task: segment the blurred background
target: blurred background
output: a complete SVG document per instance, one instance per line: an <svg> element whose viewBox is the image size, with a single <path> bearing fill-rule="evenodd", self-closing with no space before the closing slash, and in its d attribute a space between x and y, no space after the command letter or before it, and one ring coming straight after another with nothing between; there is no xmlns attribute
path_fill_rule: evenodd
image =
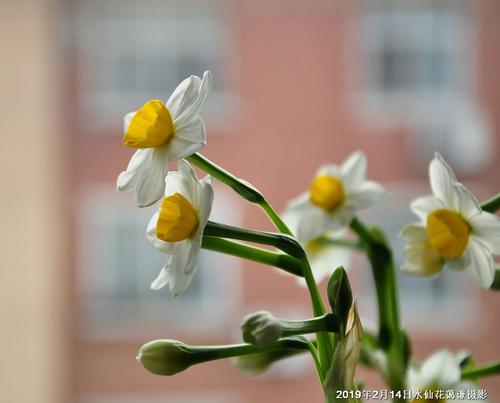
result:
<svg viewBox="0 0 500 403"><path fill-rule="evenodd" d="M203 154L260 188L277 209L306 189L317 167L324 162L340 163L356 148L368 154L370 178L381 182L392 192L386 201L364 215L367 221L380 224L387 230L400 265L402 245L397 232L413 219L407 205L415 196L430 193L426 165L438 150L481 200L499 191L500 123L500 3L495 0L326 1L63 0L0 1L0 41L3 50L0 79L1 136L0 161L2 184L0 191L2 271L0 354L0 401L20 403L223 403L323 401L313 366L306 355L283 363L257 378L241 373L228 360L199 366L169 379L149 374L134 360L139 346L154 338L176 338L195 345L239 342L239 322L245 314L265 308L280 316L297 319L311 315L307 291L288 277L262 266L205 253L193 285L186 294L172 301L166 289L153 293L148 287L162 266L163 256L145 240L144 229L155 208L134 209L131 194L115 193L115 178L126 166L133 151L122 146L122 116L151 98L167 99L177 84L186 76L212 70L215 87L203 112L209 137ZM441 346L471 351L479 363L499 358L499 295L480 290L466 273L448 273L428 281L399 274L404 326L413 333L416 358L422 359ZM242 202L218 183L213 220L272 230L260 209ZM356 256L348 267L365 326L377 322L369 267L364 259ZM492 377L480 384L489 391L490 402L500 401L500 386ZM383 387L379 379L361 368L359 375L369 389Z"/></svg>

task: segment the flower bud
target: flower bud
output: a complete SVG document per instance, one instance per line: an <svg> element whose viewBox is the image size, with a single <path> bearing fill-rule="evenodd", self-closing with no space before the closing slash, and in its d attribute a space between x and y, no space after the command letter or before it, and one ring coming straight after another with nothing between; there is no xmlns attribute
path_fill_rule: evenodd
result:
<svg viewBox="0 0 500 403"><path fill-rule="evenodd" d="M279 319L275 318L270 312L265 311L261 311L249 315L244 318L241 325L243 336L243 340L248 343L263 346L269 346L276 342L283 334L283 329Z"/></svg>
<svg viewBox="0 0 500 403"><path fill-rule="evenodd" d="M147 343L142 346L138 353L137 360L149 371L158 375L165 375L169 376L183 371L189 367L192 363L190 356L190 351L188 346L176 340L156 340Z"/></svg>

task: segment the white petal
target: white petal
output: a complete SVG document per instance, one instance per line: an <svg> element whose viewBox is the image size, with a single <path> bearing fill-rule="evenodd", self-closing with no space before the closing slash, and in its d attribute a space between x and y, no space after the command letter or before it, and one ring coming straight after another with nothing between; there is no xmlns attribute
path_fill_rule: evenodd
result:
<svg viewBox="0 0 500 403"><path fill-rule="evenodd" d="M409 390L416 391L423 389L425 389L428 385L425 384L425 380L421 375L421 371L413 366L408 367L407 378L407 385L409 389Z"/></svg>
<svg viewBox="0 0 500 403"><path fill-rule="evenodd" d="M350 205L356 211L362 210L372 206L385 197L387 193L385 189L379 184L375 182L369 181L365 181L352 193L347 196L346 204Z"/></svg>
<svg viewBox="0 0 500 403"><path fill-rule="evenodd" d="M179 295L187 289L191 281L195 271L188 274L184 273L190 256L191 245L189 241L182 241L177 243L173 254L169 256L164 267L161 271L156 279L152 282L151 287L152 289L157 290L163 287L168 283L170 291L172 297Z"/></svg>
<svg viewBox="0 0 500 403"><path fill-rule="evenodd" d="M298 196L288 202L286 206L285 213L290 210L294 210L294 209L303 207L305 205L310 204L310 196L308 192L304 192Z"/></svg>
<svg viewBox="0 0 500 403"><path fill-rule="evenodd" d="M441 200L434 196L426 196L415 199L411 204L410 207L413 212L425 223L427 220L427 216L432 212L439 209L442 209L446 207Z"/></svg>
<svg viewBox="0 0 500 403"><path fill-rule="evenodd" d="M198 115L205 101L209 91L210 91L212 78L210 72L206 71L204 74L196 97L192 97L188 100L177 110L173 120L175 127L182 127L187 124Z"/></svg>
<svg viewBox="0 0 500 403"><path fill-rule="evenodd" d="M197 259L195 260L196 266L193 266L193 258L191 255L191 241L179 241L179 247L175 254L173 255L168 268L169 274L169 286L172 297L182 294L187 289L191 282L197 268Z"/></svg>
<svg viewBox="0 0 500 403"><path fill-rule="evenodd" d="M167 145L167 158L169 161L173 161L188 157L203 148L206 144L206 136L204 124L202 119L200 116L196 116L185 125L177 129L173 137Z"/></svg>
<svg viewBox="0 0 500 403"><path fill-rule="evenodd" d="M124 118L124 132L125 134L128 130L128 128L133 117L136 113L136 111L132 111L134 112L127 113Z"/></svg>
<svg viewBox="0 0 500 403"><path fill-rule="evenodd" d="M347 191L358 188L364 180L366 176L366 165L367 167L366 156L362 152L356 151L349 156L342 165L340 169L342 174L344 185Z"/></svg>
<svg viewBox="0 0 500 403"><path fill-rule="evenodd" d="M338 166L331 164L325 164L319 168L316 174L316 176L325 175L341 178L342 176L341 170Z"/></svg>
<svg viewBox="0 0 500 403"><path fill-rule="evenodd" d="M345 203L340 206L333 212L327 214L328 222L326 226L327 230L332 231L337 231L342 230L348 227L354 217L355 209L350 205Z"/></svg>
<svg viewBox="0 0 500 403"><path fill-rule="evenodd" d="M135 152L131 158L127 167L126 171L120 173L117 179L117 191L133 191L137 185L145 165L150 158L152 153L152 149L140 149Z"/></svg>
<svg viewBox="0 0 500 403"><path fill-rule="evenodd" d="M330 276L337 267L342 266L346 269L349 268L352 252L349 248L345 248L334 246L325 246L322 250L312 253L306 249L311 265L314 277L317 283Z"/></svg>
<svg viewBox="0 0 500 403"><path fill-rule="evenodd" d="M457 182L453 187L454 196L456 209L467 219L469 219L481 213L481 208L479 203L474 195L462 184Z"/></svg>
<svg viewBox="0 0 500 403"><path fill-rule="evenodd" d="M469 220L469 224L471 225L473 234L479 238L488 248L493 255L500 255L500 218L493 214L486 212L482 212L481 214L474 217Z"/></svg>
<svg viewBox="0 0 500 403"><path fill-rule="evenodd" d="M165 153L165 147L163 146L152 149L150 156L145 162L142 167L142 171L135 190L135 200L138 207L146 207L151 205L158 201L163 196L165 189L165 178L168 172L168 168Z"/></svg>
<svg viewBox="0 0 500 403"><path fill-rule="evenodd" d="M401 268L401 270L409 274L420 276L433 276L442 271L443 265L443 261L441 257L430 245L429 241L426 239L424 240L417 240L408 242L405 247L404 251L406 260ZM411 231L417 232L415 227L412 227ZM407 228L406 232L407 236L410 231Z"/></svg>
<svg viewBox="0 0 500 403"><path fill-rule="evenodd" d="M202 231L208 221L211 211L213 203L214 194L211 177L208 176L198 183L199 191L198 189L199 199L197 206L199 217L199 226Z"/></svg>
<svg viewBox="0 0 500 403"><path fill-rule="evenodd" d="M323 210L309 203L308 203L294 209L298 216L296 231L296 236L299 241L307 241L322 236L329 228L329 215Z"/></svg>
<svg viewBox="0 0 500 403"><path fill-rule="evenodd" d="M421 375L426 381L427 386L435 385L441 388L448 388L460 381L461 374L459 365L457 364L453 354L447 350L441 350L431 356L422 364L421 371Z"/></svg>
<svg viewBox="0 0 500 403"><path fill-rule="evenodd" d="M156 237L156 228L158 220L159 212L156 212L151 219L148 224L146 234L147 239L152 243L154 247L166 254L172 254L175 248L175 244L173 243L163 241Z"/></svg>
<svg viewBox="0 0 500 403"><path fill-rule="evenodd" d="M427 240L427 232L426 227L421 224L409 224L402 229L400 235L409 241L420 241L422 242Z"/></svg>
<svg viewBox="0 0 500 403"><path fill-rule="evenodd" d="M451 169L441 156L440 154L436 153L434 158L431 162L429 168L429 174L431 187L435 196L439 198L449 207L455 209L455 205L453 185L456 181L456 177Z"/></svg>
<svg viewBox="0 0 500 403"><path fill-rule="evenodd" d="M473 276L481 287L485 288L489 288L493 282L495 275L495 269L493 257L484 244L479 240L474 237L470 237L468 248L470 249L471 257L471 261L470 265L467 269Z"/></svg>
<svg viewBox="0 0 500 403"><path fill-rule="evenodd" d="M149 287L153 290L159 290L164 287L169 281L169 275L167 269L166 269L169 259L171 259L171 255L167 260L166 266L163 267L158 275L153 281Z"/></svg>
<svg viewBox="0 0 500 403"><path fill-rule="evenodd" d="M168 100L167 99L166 105L171 114L172 118L175 123L175 118L184 110L192 104L198 95L201 83L201 80L198 76L193 75L183 80L176 88Z"/></svg>

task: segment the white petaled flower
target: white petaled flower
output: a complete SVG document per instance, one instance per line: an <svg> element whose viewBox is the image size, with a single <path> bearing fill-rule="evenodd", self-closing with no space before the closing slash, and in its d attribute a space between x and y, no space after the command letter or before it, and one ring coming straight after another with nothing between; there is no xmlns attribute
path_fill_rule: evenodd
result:
<svg viewBox="0 0 500 403"><path fill-rule="evenodd" d="M438 153L429 165L430 184L434 195L418 198L412 202L411 209L420 219L419 223L407 225L403 230L401 234L408 242L405 248L406 261L401 269L407 273L422 276L432 276L437 274L446 266L452 269L469 271L481 287L488 288L492 284L495 274L495 266L493 256L500 254L500 220L496 215L483 211L474 195L458 182L452 170Z"/></svg>
<svg viewBox="0 0 500 403"><path fill-rule="evenodd" d="M117 181L117 191L133 191L135 202L138 207L145 207L153 204L161 198L165 189L165 177L168 172L167 162L183 159L195 153L206 145L206 137L204 123L199 114L201 108L211 87L211 74L207 70L201 79L197 76L190 76L179 84L165 104L160 100L151 100L147 102L137 111L128 113L124 119L124 145L138 149L132 157L126 170L119 175Z"/></svg>
<svg viewBox="0 0 500 403"><path fill-rule="evenodd" d="M414 395L410 403L420 403L431 402L438 403L459 402L464 403L478 401L475 399L471 400L467 398L468 392L476 390L477 386L471 382L465 381L461 381L461 371L459 363L459 357L454 355L449 351L445 349L438 351L426 359L420 367L412 366L409 367L407 375L407 383L408 389L412 391Z"/></svg>
<svg viewBox="0 0 500 403"><path fill-rule="evenodd" d="M155 247L168 255L165 265L158 276L151 284L151 288L155 290L162 289L168 282L171 295L176 296L184 292L188 287L198 267L198 258L201 247L204 229L208 221L213 201L213 190L210 177L198 180L192 167L184 160L178 160L178 172L172 172L166 177L165 197L162 201L159 209L150 220L147 230L147 238Z"/></svg>
<svg viewBox="0 0 500 403"><path fill-rule="evenodd" d="M309 191L289 202L285 211L284 218L289 225L299 241L307 241L318 238L329 231L344 228L349 225L356 211L365 209L373 205L384 197L386 192L382 186L375 182L365 180L367 163L365 155L360 152L355 152L345 160L341 166L329 165L323 165L318 171L310 185Z"/></svg>

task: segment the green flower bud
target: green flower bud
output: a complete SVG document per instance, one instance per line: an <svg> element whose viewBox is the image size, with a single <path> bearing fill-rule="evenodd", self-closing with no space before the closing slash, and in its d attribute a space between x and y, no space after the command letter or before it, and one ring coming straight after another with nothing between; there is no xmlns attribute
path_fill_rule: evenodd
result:
<svg viewBox="0 0 500 403"><path fill-rule="evenodd" d="M340 266L334 271L329 280L327 290L329 303L332 309L332 312L339 315L345 327L347 322L349 313L353 302L352 292L347 274L342 266Z"/></svg>
<svg viewBox="0 0 500 403"><path fill-rule="evenodd" d="M158 375L165 375L169 376L183 371L189 367L192 363L190 355L190 348L181 342L174 340L156 340L145 344L141 347L138 353L137 360L149 371Z"/></svg>
<svg viewBox="0 0 500 403"><path fill-rule="evenodd" d="M263 346L269 346L276 342L283 334L283 329L279 319L275 318L270 312L265 311L261 311L249 315L244 318L241 325L243 336L243 340L248 343Z"/></svg>

